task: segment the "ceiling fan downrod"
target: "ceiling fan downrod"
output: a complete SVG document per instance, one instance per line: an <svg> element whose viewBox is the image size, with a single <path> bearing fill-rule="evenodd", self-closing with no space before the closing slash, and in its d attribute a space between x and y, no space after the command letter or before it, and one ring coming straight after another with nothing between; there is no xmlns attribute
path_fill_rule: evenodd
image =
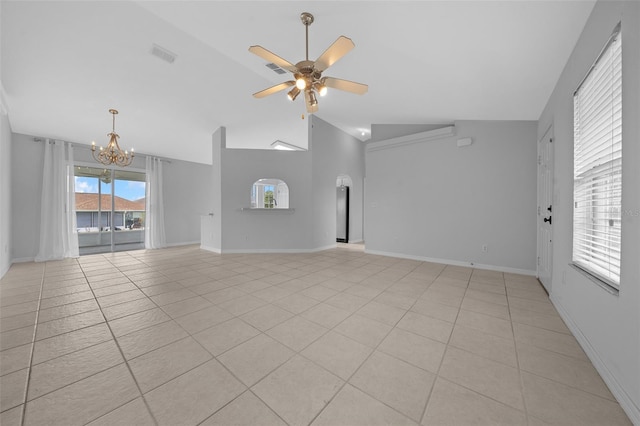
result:
<svg viewBox="0 0 640 426"><path fill-rule="evenodd" d="M314 22L314 18L312 14L307 12L303 12L300 16L302 22L305 26L306 40L306 61L309 61L309 45L308 41L309 35L309 26Z"/></svg>

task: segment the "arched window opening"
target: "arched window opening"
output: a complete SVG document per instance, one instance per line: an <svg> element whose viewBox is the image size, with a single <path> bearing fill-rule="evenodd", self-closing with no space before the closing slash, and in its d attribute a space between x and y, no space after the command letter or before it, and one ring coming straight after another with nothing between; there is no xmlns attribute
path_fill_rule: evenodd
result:
<svg viewBox="0 0 640 426"><path fill-rule="evenodd" d="M263 178L254 182L251 192L251 208L262 209L289 209L289 189L287 184L283 181L279 179Z"/></svg>

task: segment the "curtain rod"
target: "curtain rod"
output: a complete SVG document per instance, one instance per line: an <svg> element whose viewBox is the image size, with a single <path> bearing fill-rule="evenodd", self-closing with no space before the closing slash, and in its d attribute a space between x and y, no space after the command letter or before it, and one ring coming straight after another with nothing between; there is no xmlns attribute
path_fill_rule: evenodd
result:
<svg viewBox="0 0 640 426"><path fill-rule="evenodd" d="M134 156L151 157L155 157L159 159L164 162L171 164L172 160L164 157L156 156L149 154L141 153L136 151ZM91 150L91 145L76 143L66 141L62 141L70 144L76 148ZM59 140L60 139L50 138L33 137L33 141L38 142L45 142L46 139L49 139L51 144L51 141Z"/></svg>

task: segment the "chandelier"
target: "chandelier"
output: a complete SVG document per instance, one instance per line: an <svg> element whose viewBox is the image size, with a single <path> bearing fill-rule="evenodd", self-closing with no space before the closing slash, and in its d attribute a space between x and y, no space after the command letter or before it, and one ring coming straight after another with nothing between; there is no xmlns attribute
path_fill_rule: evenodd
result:
<svg viewBox="0 0 640 426"><path fill-rule="evenodd" d="M115 164L122 167L130 165L134 157L134 150L131 148L131 153L122 150L119 146L118 141L119 135L115 131L115 117L118 111L114 109L110 109L109 111L113 116L113 124L112 131L106 135L110 137L109 143L105 149L101 145L98 152L96 154L96 146L95 142L92 142L92 155L95 160L105 165Z"/></svg>

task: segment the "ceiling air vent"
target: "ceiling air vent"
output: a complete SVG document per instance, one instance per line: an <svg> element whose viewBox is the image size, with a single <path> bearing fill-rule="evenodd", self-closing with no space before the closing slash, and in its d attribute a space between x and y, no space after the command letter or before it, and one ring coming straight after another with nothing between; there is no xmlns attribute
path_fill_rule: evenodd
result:
<svg viewBox="0 0 640 426"><path fill-rule="evenodd" d="M151 54L170 64L174 62L177 56L177 55L164 48L159 46L155 44L153 44L151 50Z"/></svg>
<svg viewBox="0 0 640 426"><path fill-rule="evenodd" d="M275 72L275 73L280 74L286 74L286 71L273 63L269 63L265 65L267 66L267 67Z"/></svg>

